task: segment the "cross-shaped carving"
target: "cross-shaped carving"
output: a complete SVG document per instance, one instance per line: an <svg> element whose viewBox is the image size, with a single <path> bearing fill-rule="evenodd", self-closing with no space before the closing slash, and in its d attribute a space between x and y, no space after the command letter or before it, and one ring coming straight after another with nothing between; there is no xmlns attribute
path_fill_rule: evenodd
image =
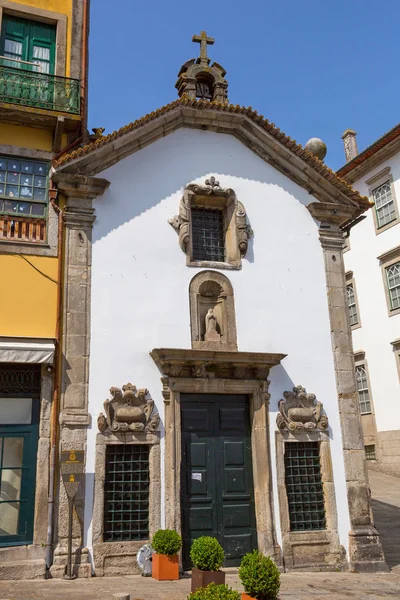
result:
<svg viewBox="0 0 400 600"><path fill-rule="evenodd" d="M201 62L206 62L208 65L207 49L207 45L213 45L215 40L213 39L215 38L208 37L205 31L201 31L200 35L193 35L192 40L194 42L200 43L200 56Z"/></svg>

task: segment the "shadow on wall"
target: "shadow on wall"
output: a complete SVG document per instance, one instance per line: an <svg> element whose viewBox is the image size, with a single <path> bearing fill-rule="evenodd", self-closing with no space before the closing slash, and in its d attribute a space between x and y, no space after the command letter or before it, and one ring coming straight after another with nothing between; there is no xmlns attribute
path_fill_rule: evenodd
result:
<svg viewBox="0 0 400 600"><path fill-rule="evenodd" d="M391 569L396 567L396 572L400 572L400 507L379 501L379 500L372 498L372 508L375 526L379 533L385 556L387 564Z"/></svg>
<svg viewBox="0 0 400 600"><path fill-rule="evenodd" d="M217 174L221 179L221 187L225 186L223 177L232 176L236 178L280 187L293 197L293 202L300 202L304 207L314 200L308 193L265 162L231 135L197 131L180 130L135 153L124 158L96 176L111 180L111 185L104 195L95 201L96 208L102 206L101 218L96 220L93 233L93 242L98 241L113 230L157 205L163 200L177 193L181 194L188 183L198 180L202 182L210 174ZM168 214L165 218L171 218L173 214ZM176 214L179 208L176 204Z"/></svg>

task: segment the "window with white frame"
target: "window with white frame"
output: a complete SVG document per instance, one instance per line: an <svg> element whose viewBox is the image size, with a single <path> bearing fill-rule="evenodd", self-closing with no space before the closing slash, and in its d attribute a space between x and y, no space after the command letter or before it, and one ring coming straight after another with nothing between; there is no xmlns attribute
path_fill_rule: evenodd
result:
<svg viewBox="0 0 400 600"><path fill-rule="evenodd" d="M367 414L371 413L371 404L366 369L364 364L356 365L356 379L359 402L361 414Z"/></svg>
<svg viewBox="0 0 400 600"><path fill-rule="evenodd" d="M391 185L391 181L386 181L372 191L373 199L375 204L375 208L377 221L377 228L382 227L395 220L396 220L396 212L394 200L392 194Z"/></svg>
<svg viewBox="0 0 400 600"><path fill-rule="evenodd" d="M349 311L350 323L352 326L358 324L359 318L358 320L358 315L356 301L355 292L353 283L351 283L346 286L347 294L348 309Z"/></svg>
<svg viewBox="0 0 400 600"><path fill-rule="evenodd" d="M387 283L390 305L391 310L395 310L400 308L400 261L399 261L386 268L386 273Z"/></svg>

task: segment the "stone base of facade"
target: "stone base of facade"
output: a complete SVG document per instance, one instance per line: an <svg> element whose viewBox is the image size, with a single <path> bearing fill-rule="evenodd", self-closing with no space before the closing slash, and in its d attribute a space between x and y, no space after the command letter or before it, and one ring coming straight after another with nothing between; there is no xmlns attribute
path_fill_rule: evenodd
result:
<svg viewBox="0 0 400 600"><path fill-rule="evenodd" d="M138 575L140 572L136 559L137 553L142 546L149 542L143 541L134 541L130 542L107 542L94 544L93 549L93 553L96 576L109 576Z"/></svg>
<svg viewBox="0 0 400 600"><path fill-rule="evenodd" d="M400 477L400 430L394 430L392 431L385 431L376 433L375 447L376 451L376 461L367 461L367 465L369 469L390 475Z"/></svg>
<svg viewBox="0 0 400 600"><path fill-rule="evenodd" d="M360 572L389 572L384 555L379 535L375 528L371 527L361 527L349 532L349 566L351 571Z"/></svg>
<svg viewBox="0 0 400 600"><path fill-rule="evenodd" d="M29 546L12 547L0 549L0 580L41 579L45 579L46 573L45 551L43 547Z"/></svg>
<svg viewBox="0 0 400 600"><path fill-rule="evenodd" d="M299 570L308 571L344 571L348 569L345 550L339 544L338 537L335 533L328 531L310 531L306 532L291 532L284 536L283 544L284 548L284 559L285 571Z"/></svg>
<svg viewBox="0 0 400 600"><path fill-rule="evenodd" d="M91 577L92 571L91 565L89 561L89 556L87 548L73 548L72 555L72 569L73 575L79 578L87 578ZM49 571L48 576L55 579L64 577L66 573L68 557L68 552L67 548L63 546L58 546L55 551L53 558L53 563Z"/></svg>

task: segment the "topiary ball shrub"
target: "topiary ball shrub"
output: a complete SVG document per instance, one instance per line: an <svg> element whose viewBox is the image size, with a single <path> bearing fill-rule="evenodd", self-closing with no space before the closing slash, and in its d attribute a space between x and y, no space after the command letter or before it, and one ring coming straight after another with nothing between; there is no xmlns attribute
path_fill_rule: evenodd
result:
<svg viewBox="0 0 400 600"><path fill-rule="evenodd" d="M196 539L192 544L190 552L190 557L194 566L201 571L218 571L222 566L224 559L224 551L216 538L205 536L203 536Z"/></svg>
<svg viewBox="0 0 400 600"><path fill-rule="evenodd" d="M173 530L158 530L154 535L151 544L156 553L159 554L171 556L177 555L182 546L182 542L181 538L177 532Z"/></svg>
<svg viewBox="0 0 400 600"><path fill-rule="evenodd" d="M280 587L280 574L272 558L265 556L256 550L251 553L246 554L243 558L239 570L239 577L248 595L258 600L276 600Z"/></svg>
<svg viewBox="0 0 400 600"><path fill-rule="evenodd" d="M211 583L205 588L200 588L188 596L188 600L240 600L240 593L230 588L226 585L218 585Z"/></svg>

